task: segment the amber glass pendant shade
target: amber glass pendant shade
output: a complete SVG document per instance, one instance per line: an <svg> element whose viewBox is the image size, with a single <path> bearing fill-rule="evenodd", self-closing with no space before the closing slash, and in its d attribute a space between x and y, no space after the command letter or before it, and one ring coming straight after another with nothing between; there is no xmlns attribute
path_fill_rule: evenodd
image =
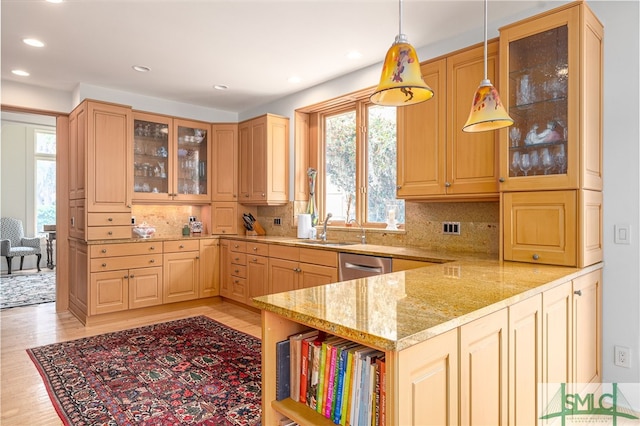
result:
<svg viewBox="0 0 640 426"><path fill-rule="evenodd" d="M462 130L466 132L478 132L498 129L512 125L514 122L506 111L501 101L498 92L488 79L484 79L481 83L474 95L470 114Z"/></svg>
<svg viewBox="0 0 640 426"><path fill-rule="evenodd" d="M388 51L385 58L381 75L380 82L374 93L370 96L370 100L375 104L389 106L402 106L414 104L428 100L432 98L434 93L432 89L423 81L421 74L420 65L414 48L408 43L402 40L401 34Z"/></svg>
<svg viewBox="0 0 640 426"><path fill-rule="evenodd" d="M468 118L462 129L465 132L478 132L495 130L512 125L514 122L508 114L501 101L497 90L491 83L487 76L487 18L488 0L484 0L484 77L474 95L471 110Z"/></svg>

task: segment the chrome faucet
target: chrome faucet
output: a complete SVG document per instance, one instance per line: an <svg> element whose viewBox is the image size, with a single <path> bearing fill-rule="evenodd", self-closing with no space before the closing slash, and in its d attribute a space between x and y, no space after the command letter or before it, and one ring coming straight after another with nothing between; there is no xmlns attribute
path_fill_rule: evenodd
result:
<svg viewBox="0 0 640 426"><path fill-rule="evenodd" d="M361 244L366 244L366 238L365 231L363 227L356 219L353 219L348 222L350 223L354 223L358 226L360 227L361 233L360 240L361 238Z"/></svg>
<svg viewBox="0 0 640 426"><path fill-rule="evenodd" d="M325 219L323 226L323 233L320 234L320 238L321 240L326 242L327 240L327 225L329 220L332 216L332 213L328 213Z"/></svg>

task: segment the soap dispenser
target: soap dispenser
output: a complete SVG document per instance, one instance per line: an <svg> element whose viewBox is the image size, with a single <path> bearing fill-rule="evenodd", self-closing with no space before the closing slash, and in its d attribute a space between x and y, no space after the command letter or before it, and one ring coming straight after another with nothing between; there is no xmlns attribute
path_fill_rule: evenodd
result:
<svg viewBox="0 0 640 426"><path fill-rule="evenodd" d="M190 231L189 226L188 224L184 224L183 228L182 229L182 235L184 236L188 236L190 235Z"/></svg>

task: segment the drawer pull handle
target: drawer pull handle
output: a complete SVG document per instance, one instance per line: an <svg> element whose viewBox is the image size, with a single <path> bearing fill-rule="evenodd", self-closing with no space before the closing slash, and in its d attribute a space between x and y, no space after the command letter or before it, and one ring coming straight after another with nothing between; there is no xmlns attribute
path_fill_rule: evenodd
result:
<svg viewBox="0 0 640 426"><path fill-rule="evenodd" d="M226 233L226 230L222 230L222 233Z"/></svg>
<svg viewBox="0 0 640 426"><path fill-rule="evenodd" d="M257 258L254 257L252 260L253 262L257 262Z"/></svg>
<svg viewBox="0 0 640 426"><path fill-rule="evenodd" d="M106 249L102 249L101 251L103 254L108 252L107 251Z"/></svg>
<svg viewBox="0 0 640 426"><path fill-rule="evenodd" d="M537 254L533 254L532 258L534 259L532 260L539 260L539 255Z"/></svg>
<svg viewBox="0 0 640 426"><path fill-rule="evenodd" d="M101 263L103 264L100 266L105 267L108 265L106 263Z"/></svg>
<svg viewBox="0 0 640 426"><path fill-rule="evenodd" d="M236 257L235 260L238 261L239 261L239 257Z"/></svg>
<svg viewBox="0 0 640 426"><path fill-rule="evenodd" d="M575 290L574 293L575 295L580 296L582 295L582 291L580 290Z"/></svg>
<svg viewBox="0 0 640 426"><path fill-rule="evenodd" d="M110 236L114 234L113 233L112 231L108 231L108 233L106 233Z"/></svg>
<svg viewBox="0 0 640 426"><path fill-rule="evenodd" d="M195 259L198 260L201 258L198 256L196 256Z"/></svg>
<svg viewBox="0 0 640 426"><path fill-rule="evenodd" d="M181 244L179 247L181 249L185 248L183 247L185 246Z"/></svg>
<svg viewBox="0 0 640 426"><path fill-rule="evenodd" d="M110 222L114 221L113 220L113 218L109 217L107 220Z"/></svg>
<svg viewBox="0 0 640 426"><path fill-rule="evenodd" d="M152 263L155 263L155 259L152 259L148 262Z"/></svg>
<svg viewBox="0 0 640 426"><path fill-rule="evenodd" d="M239 270L237 269L236 268L234 272L236 273L239 273Z"/></svg>
<svg viewBox="0 0 640 426"><path fill-rule="evenodd" d="M259 249L257 247L253 247L253 250L256 251Z"/></svg>
<svg viewBox="0 0 640 426"><path fill-rule="evenodd" d="M150 249L151 250L155 250L155 246L151 246Z"/></svg>

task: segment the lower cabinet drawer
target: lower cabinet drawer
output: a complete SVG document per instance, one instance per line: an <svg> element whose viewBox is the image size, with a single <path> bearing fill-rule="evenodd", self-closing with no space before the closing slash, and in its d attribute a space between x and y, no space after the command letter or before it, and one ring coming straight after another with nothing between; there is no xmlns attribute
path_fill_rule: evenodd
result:
<svg viewBox="0 0 640 426"><path fill-rule="evenodd" d="M174 252L199 251L200 247L199 240L187 240L165 241L163 244L163 249L165 253Z"/></svg>
<svg viewBox="0 0 640 426"><path fill-rule="evenodd" d="M247 276L246 269L246 265L232 264L231 263L231 267L230 272L233 277L246 278Z"/></svg>
<svg viewBox="0 0 640 426"><path fill-rule="evenodd" d="M99 258L91 259L90 264L90 272L110 271L123 269L140 268L158 266L162 266L162 254L130 256L124 256L105 258Z"/></svg>
<svg viewBox="0 0 640 426"><path fill-rule="evenodd" d="M131 226L131 213L87 213L87 226Z"/></svg>
<svg viewBox="0 0 640 426"><path fill-rule="evenodd" d="M128 226L87 226L87 240L103 240L118 239L131 238L132 234L131 227L130 225Z"/></svg>
<svg viewBox="0 0 640 426"><path fill-rule="evenodd" d="M162 253L162 242L146 242L142 243L122 243L90 245L90 254L91 258L102 258L118 256L126 256Z"/></svg>

